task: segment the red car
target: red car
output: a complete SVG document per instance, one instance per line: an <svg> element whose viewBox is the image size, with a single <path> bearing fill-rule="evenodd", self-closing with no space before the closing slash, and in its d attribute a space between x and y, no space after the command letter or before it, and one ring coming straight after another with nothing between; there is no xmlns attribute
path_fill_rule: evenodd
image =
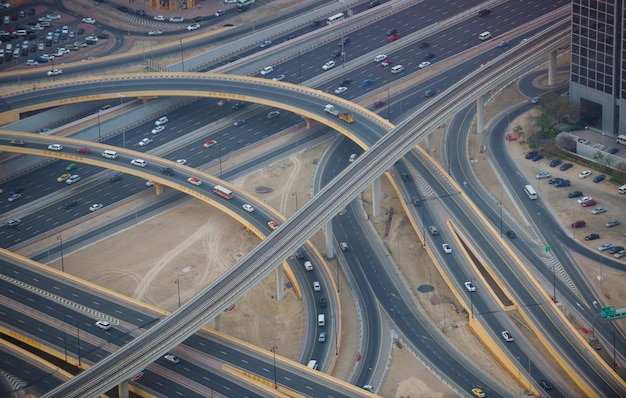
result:
<svg viewBox="0 0 626 398"><path fill-rule="evenodd" d="M387 59L382 62L381 62L380 66L382 67L386 67L391 65L393 62L389 59Z"/></svg>
<svg viewBox="0 0 626 398"><path fill-rule="evenodd" d="M395 34L387 37L387 41L389 42L393 42L399 39L400 38L400 34L398 33Z"/></svg>
<svg viewBox="0 0 626 398"><path fill-rule="evenodd" d="M92 151L88 148L84 147L83 148L79 148L75 151L78 153L85 154L90 154L91 152Z"/></svg>
<svg viewBox="0 0 626 398"><path fill-rule="evenodd" d="M374 102L373 106L375 107L373 108L379 108L384 106L385 104L385 102L381 100Z"/></svg>
<svg viewBox="0 0 626 398"><path fill-rule="evenodd" d="M204 144L204 148L209 148L217 144L218 143L214 140L209 140Z"/></svg>
<svg viewBox="0 0 626 398"><path fill-rule="evenodd" d="M582 203L581 204L582 207L588 207L593 206L597 204L596 200L592 199L587 201L586 201Z"/></svg>

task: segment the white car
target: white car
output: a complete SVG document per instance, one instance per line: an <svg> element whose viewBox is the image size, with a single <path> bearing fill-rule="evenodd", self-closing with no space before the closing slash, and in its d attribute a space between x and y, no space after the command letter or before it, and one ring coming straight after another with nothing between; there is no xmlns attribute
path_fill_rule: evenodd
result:
<svg viewBox="0 0 626 398"><path fill-rule="evenodd" d="M260 73L264 76L269 74L273 72L273 67L271 66L266 66L266 67L262 69Z"/></svg>
<svg viewBox="0 0 626 398"><path fill-rule="evenodd" d="M540 172L540 173L536 175L536 179L544 179L549 178L551 177L551 173L547 172L543 171L545 172Z"/></svg>
<svg viewBox="0 0 626 398"><path fill-rule="evenodd" d="M187 181L191 184L196 186L200 186L202 183L203 182L199 179L195 177L189 177Z"/></svg>
<svg viewBox="0 0 626 398"><path fill-rule="evenodd" d="M164 125L168 123L169 122L169 118L168 120L167 116L164 116L155 121L155 125L158 126Z"/></svg>
<svg viewBox="0 0 626 398"><path fill-rule="evenodd" d="M321 291L321 286L319 282L318 281L314 281L312 285L313 285L313 287L314 291L318 292Z"/></svg>
<svg viewBox="0 0 626 398"><path fill-rule="evenodd" d="M260 48L264 48L268 47L272 45L272 41L270 40L266 40L264 41L260 44Z"/></svg>
<svg viewBox="0 0 626 398"><path fill-rule="evenodd" d="M387 56L383 54L379 54L374 58L374 62L379 63L383 61L387 58Z"/></svg>
<svg viewBox="0 0 626 398"><path fill-rule="evenodd" d="M66 178L66 184L70 185L80 180L81 179L80 176L75 174L75 175L70 176L67 180Z"/></svg>
<svg viewBox="0 0 626 398"><path fill-rule="evenodd" d="M336 66L335 62L331 60L331 61L326 62L322 67L323 70L329 70Z"/></svg>
<svg viewBox="0 0 626 398"><path fill-rule="evenodd" d="M57 151L61 151L63 149L62 145L58 144L52 144L48 146L48 150Z"/></svg>
<svg viewBox="0 0 626 398"><path fill-rule="evenodd" d="M26 65L29 66L37 66L38 64L38 62L34 60L27 60Z"/></svg>
<svg viewBox="0 0 626 398"><path fill-rule="evenodd" d="M423 61L425 62L422 62L417 66L421 69L425 68L430 65L432 64L428 61Z"/></svg>
<svg viewBox="0 0 626 398"><path fill-rule="evenodd" d="M200 24L196 23L193 24L188 26L187 25L187 30L189 31L193 31L198 29L200 28Z"/></svg>
<svg viewBox="0 0 626 398"><path fill-rule="evenodd" d="M452 253L452 250L450 246L446 243L444 243L443 245L442 243L442 248L444 252L448 254Z"/></svg>
<svg viewBox="0 0 626 398"><path fill-rule="evenodd" d="M144 138L137 144L141 147L145 146L153 142L153 140L149 138Z"/></svg>
<svg viewBox="0 0 626 398"><path fill-rule="evenodd" d="M111 328L111 324L108 321L100 320L95 323L96 327L97 327L104 330L108 330Z"/></svg>
<svg viewBox="0 0 626 398"><path fill-rule="evenodd" d="M180 362L179 358L178 358L172 354L166 354L164 357L164 359L172 363L177 364Z"/></svg>
<svg viewBox="0 0 626 398"><path fill-rule="evenodd" d="M150 36L162 35L163 33L163 31L159 29L155 29L157 30L153 30L148 33L149 37Z"/></svg>
<svg viewBox="0 0 626 398"><path fill-rule="evenodd" d="M598 207L592 210L592 214L595 215L599 214L604 213L607 211L605 207Z"/></svg>
<svg viewBox="0 0 626 398"><path fill-rule="evenodd" d="M43 59L45 59L49 61L54 59L55 57L52 55L45 53L40 56Z"/></svg>
<svg viewBox="0 0 626 398"><path fill-rule="evenodd" d="M165 130L165 126L161 125L157 126L154 127L151 132L152 134L156 134L161 132Z"/></svg>
<svg viewBox="0 0 626 398"><path fill-rule="evenodd" d="M593 174L592 173L590 170L583 170L585 171L580 172L578 176L579 178L583 179Z"/></svg>
<svg viewBox="0 0 626 398"><path fill-rule="evenodd" d="M55 67L55 69L48 71L47 74L49 76L54 76L62 74L62 69L56 69Z"/></svg>
<svg viewBox="0 0 626 398"><path fill-rule="evenodd" d="M468 281L464 283L465 286L469 292L475 292L476 290L476 288L475 287L471 281Z"/></svg>
<svg viewBox="0 0 626 398"><path fill-rule="evenodd" d="M157 21L165 21L166 19L165 17L161 15L158 15L153 18L153 19Z"/></svg>
<svg viewBox="0 0 626 398"><path fill-rule="evenodd" d="M335 90L335 94L342 94L348 91L348 88L343 86L341 87L340 87Z"/></svg>
<svg viewBox="0 0 626 398"><path fill-rule="evenodd" d="M185 159L178 159L177 158L176 163L183 165L187 165L188 163L189 162Z"/></svg>
<svg viewBox="0 0 626 398"><path fill-rule="evenodd" d="M141 159L133 159L130 163L135 166L140 167L146 167L147 163L145 160Z"/></svg>
<svg viewBox="0 0 626 398"><path fill-rule="evenodd" d="M99 210L103 208L103 205L101 204L94 204L89 207L89 210L92 212Z"/></svg>
<svg viewBox="0 0 626 398"><path fill-rule="evenodd" d="M598 250L601 251L605 251L610 249L614 247L614 245L610 243L605 243L598 247Z"/></svg>
<svg viewBox="0 0 626 398"><path fill-rule="evenodd" d="M352 163L357 159L358 155L356 154L351 154L349 158L349 163Z"/></svg>
<svg viewBox="0 0 626 398"><path fill-rule="evenodd" d="M91 24L95 24L96 22L96 20L92 18L83 18L82 21L84 23Z"/></svg>
<svg viewBox="0 0 626 398"><path fill-rule="evenodd" d="M502 331L501 334L505 341L510 342L514 341L513 337L511 336L509 332L505 330L506 331Z"/></svg>
<svg viewBox="0 0 626 398"><path fill-rule="evenodd" d="M56 20L61 19L61 16L57 14L49 14L45 17L50 19L52 20Z"/></svg>
<svg viewBox="0 0 626 398"><path fill-rule="evenodd" d="M248 213L254 212L254 207L249 204L246 203L242 205L242 208L248 212L250 212Z"/></svg>
<svg viewBox="0 0 626 398"><path fill-rule="evenodd" d="M590 196L585 196L583 197L582 197L577 200L578 204L581 204L590 200L592 200L592 197Z"/></svg>

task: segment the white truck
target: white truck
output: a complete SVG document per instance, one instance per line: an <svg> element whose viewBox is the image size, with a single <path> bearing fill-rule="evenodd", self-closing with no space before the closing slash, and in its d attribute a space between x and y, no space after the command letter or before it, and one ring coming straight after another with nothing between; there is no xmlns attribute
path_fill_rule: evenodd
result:
<svg viewBox="0 0 626 398"><path fill-rule="evenodd" d="M354 120L354 115L344 112L342 112L336 109L333 105L329 104L327 104L324 108L324 112L331 114L348 123L352 123Z"/></svg>
<svg viewBox="0 0 626 398"><path fill-rule="evenodd" d="M237 0L237 7L240 8L248 7L252 6L255 2L255 0Z"/></svg>

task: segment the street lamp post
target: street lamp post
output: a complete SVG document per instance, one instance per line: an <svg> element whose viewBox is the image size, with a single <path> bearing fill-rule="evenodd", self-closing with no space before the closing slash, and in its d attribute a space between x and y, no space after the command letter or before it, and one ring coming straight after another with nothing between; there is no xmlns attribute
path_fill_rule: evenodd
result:
<svg viewBox="0 0 626 398"><path fill-rule="evenodd" d="M295 199L296 211L298 211L298 200L297 191L296 191L292 193L292 196L295 196Z"/></svg>
<svg viewBox="0 0 626 398"><path fill-rule="evenodd" d="M274 374L274 388L277 389L278 389L277 381L277 377L276 358L276 351L278 347L277 346L273 346L272 348L273 356Z"/></svg>
<svg viewBox="0 0 626 398"><path fill-rule="evenodd" d="M181 60L181 67L183 73L184 71L184 63L183 46L182 39L179 40L180 44Z"/></svg>
<svg viewBox="0 0 626 398"><path fill-rule="evenodd" d="M98 142L102 141L101 140L101 131L100 118L99 113L100 115L100 110L98 109L97 113L98 131Z"/></svg>
<svg viewBox="0 0 626 398"><path fill-rule="evenodd" d="M471 291L470 293L471 309L471 318L474 318L473 307L473 293L475 292ZM472 280L472 285L473 283L473 278Z"/></svg>
<svg viewBox="0 0 626 398"><path fill-rule="evenodd" d="M219 166L219 176L221 179L222 175L222 170L221 153L221 146L218 142L217 146L218 148Z"/></svg>
<svg viewBox="0 0 626 398"><path fill-rule="evenodd" d="M63 245L62 236L60 232L59 235L57 238L57 241L58 239L60 245L61 261L62 272L64 272L64 262Z"/></svg>
<svg viewBox="0 0 626 398"><path fill-rule="evenodd" d="M178 306L179 309L181 307L180 290L180 282L179 277L180 276L176 275L176 280L173 282L176 284L177 288Z"/></svg>
<svg viewBox="0 0 626 398"><path fill-rule="evenodd" d="M503 234L503 229L502 212L502 208L503 204L502 202L498 202L499 207L500 219L500 235L502 238Z"/></svg>
<svg viewBox="0 0 626 398"><path fill-rule="evenodd" d="M521 396L521 366L520 357L516 357L516 358L518 362L518 378L519 392L518 396Z"/></svg>
<svg viewBox="0 0 626 398"><path fill-rule="evenodd" d="M394 308L389 309L392 311L393 319L394 323L396 323L395 310Z"/></svg>
<svg viewBox="0 0 626 398"><path fill-rule="evenodd" d="M387 111L388 115L387 116L387 120L390 121L390 90L388 86L387 91Z"/></svg>

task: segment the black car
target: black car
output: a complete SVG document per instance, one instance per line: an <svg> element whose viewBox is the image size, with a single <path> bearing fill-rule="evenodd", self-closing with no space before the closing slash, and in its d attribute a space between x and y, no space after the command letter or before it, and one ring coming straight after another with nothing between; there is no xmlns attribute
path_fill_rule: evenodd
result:
<svg viewBox="0 0 626 398"><path fill-rule="evenodd" d="M380 1L379 0L375 0L370 2L368 8L370 8L370 9L375 7L379 5L380 5Z"/></svg>
<svg viewBox="0 0 626 398"><path fill-rule="evenodd" d="M539 383L541 387L545 390L549 390L553 388L552 387L549 383L548 381L542 379Z"/></svg>
<svg viewBox="0 0 626 398"><path fill-rule="evenodd" d="M479 11L478 12L479 17L486 17L490 15L491 14L491 10L487 9L483 9Z"/></svg>
<svg viewBox="0 0 626 398"><path fill-rule="evenodd" d="M123 6L119 6L118 5L117 10L124 12L129 12L129 11L128 7Z"/></svg>
<svg viewBox="0 0 626 398"><path fill-rule="evenodd" d="M438 90L434 89L429 89L424 92L424 97L431 97L437 94Z"/></svg>
<svg viewBox="0 0 626 398"><path fill-rule="evenodd" d="M234 112L235 111L240 110L246 106L246 103L244 102L238 102L234 104L232 108Z"/></svg>
<svg viewBox="0 0 626 398"><path fill-rule="evenodd" d="M412 200L412 204L415 206L420 206L421 204L421 200L417 197L413 197Z"/></svg>
<svg viewBox="0 0 626 398"><path fill-rule="evenodd" d="M22 187L17 187L19 188L15 188L9 193L14 194L20 194L24 192L26 190Z"/></svg>
<svg viewBox="0 0 626 398"><path fill-rule="evenodd" d="M76 32L79 36L80 35L84 34L84 29L79 27Z"/></svg>
<svg viewBox="0 0 626 398"><path fill-rule="evenodd" d="M340 57L342 52L340 51L342 50L336 50L332 52L331 56L334 58Z"/></svg>
<svg viewBox="0 0 626 398"><path fill-rule="evenodd" d="M568 198L573 198L582 197L583 195L584 194L580 191L574 191L568 194Z"/></svg>
<svg viewBox="0 0 626 398"><path fill-rule="evenodd" d="M590 234L586 236L585 235L585 240L588 241L599 239L601 237L597 234L593 233L594 234Z"/></svg>
<svg viewBox="0 0 626 398"><path fill-rule="evenodd" d="M410 181L410 177L409 174L405 173L401 173L401 177L403 181L408 182Z"/></svg>
<svg viewBox="0 0 626 398"><path fill-rule="evenodd" d="M561 165L560 169L561 171L565 171L573 167L573 164L571 163L566 163L562 165Z"/></svg>
<svg viewBox="0 0 626 398"><path fill-rule="evenodd" d="M344 38L338 42L338 46L346 45L350 43L351 42L350 38L346 37Z"/></svg>
<svg viewBox="0 0 626 398"><path fill-rule="evenodd" d="M343 80L342 80L340 84L341 86L345 86L352 83L352 80L348 78L347 78Z"/></svg>
<svg viewBox="0 0 626 398"><path fill-rule="evenodd" d="M544 155L540 154L537 154L530 159L534 162L536 162L544 158Z"/></svg>
<svg viewBox="0 0 626 398"><path fill-rule="evenodd" d="M321 20L316 20L311 23L312 28L313 27L321 26L322 22Z"/></svg>
<svg viewBox="0 0 626 398"><path fill-rule="evenodd" d="M135 14L142 16L146 15L145 14L145 11L142 9L136 9L134 10ZM199 17L195 17L194 20L195 22L195 18L197 18ZM200 18L202 18L201 16Z"/></svg>
<svg viewBox="0 0 626 398"><path fill-rule="evenodd" d="M78 205L78 201L76 200L70 200L63 203L63 206L65 209L69 209Z"/></svg>
<svg viewBox="0 0 626 398"><path fill-rule="evenodd" d="M435 56L434 54L429 52L430 53L426 53L423 58L428 61L429 60L433 59Z"/></svg>
<svg viewBox="0 0 626 398"><path fill-rule="evenodd" d="M550 185L551 184L556 184L562 181L563 181L563 179L558 177L554 178L553 178L548 181Z"/></svg>
<svg viewBox="0 0 626 398"><path fill-rule="evenodd" d="M118 182L122 180L122 176L117 174L110 176L109 181L110 183L114 183Z"/></svg>
<svg viewBox="0 0 626 398"><path fill-rule="evenodd" d="M110 36L108 34L104 33L101 33L96 36L99 39L109 39Z"/></svg>
<svg viewBox="0 0 626 398"><path fill-rule="evenodd" d="M193 17L192 20L194 22L202 22L206 19L205 18L204 16L195 16L197 17Z"/></svg>
<svg viewBox="0 0 626 398"><path fill-rule="evenodd" d="M173 176L175 174L174 170L168 167L165 167L160 170L160 172L163 174L169 176Z"/></svg>
<svg viewBox="0 0 626 398"><path fill-rule="evenodd" d="M325 297L320 297L319 302L321 308L325 308L326 306L326 301Z"/></svg>
<svg viewBox="0 0 626 398"><path fill-rule="evenodd" d="M619 152L619 149L615 147L612 148L607 151L610 154L615 154Z"/></svg>
<svg viewBox="0 0 626 398"><path fill-rule="evenodd" d="M425 48L429 47L429 42L423 42L421 43L420 43L419 47L421 48Z"/></svg>
<svg viewBox="0 0 626 398"><path fill-rule="evenodd" d="M555 167L561 164L562 162L563 161L559 159L555 159L553 160L549 163L550 167Z"/></svg>
<svg viewBox="0 0 626 398"><path fill-rule="evenodd" d="M506 235L511 239L515 239L517 236L515 232L510 230L506 232Z"/></svg>
<svg viewBox="0 0 626 398"><path fill-rule="evenodd" d="M395 28L390 28L392 29L387 30L386 34L388 35L386 36L395 36L398 32L399 31Z"/></svg>
<svg viewBox="0 0 626 398"><path fill-rule="evenodd" d="M561 181L552 185L558 188L564 187L568 187L571 185L571 181L566 179L565 179Z"/></svg>
<svg viewBox="0 0 626 398"><path fill-rule="evenodd" d="M535 156L538 155L538 152L534 151L530 151L532 152L528 152L525 156L525 159L531 159Z"/></svg>
<svg viewBox="0 0 626 398"><path fill-rule="evenodd" d="M614 247L608 250L609 255L610 254L614 254L620 251L624 250L624 246L614 246Z"/></svg>

